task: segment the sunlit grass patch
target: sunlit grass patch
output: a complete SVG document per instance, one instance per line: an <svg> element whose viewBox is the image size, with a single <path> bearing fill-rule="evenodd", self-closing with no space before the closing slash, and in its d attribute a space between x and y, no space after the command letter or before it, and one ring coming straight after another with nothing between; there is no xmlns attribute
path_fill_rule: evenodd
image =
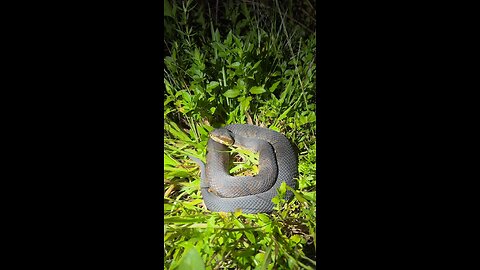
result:
<svg viewBox="0 0 480 270"><path fill-rule="evenodd" d="M230 164L229 173L233 176L253 176L259 174L259 153L237 147L231 147L231 153L230 151L231 160Z"/></svg>

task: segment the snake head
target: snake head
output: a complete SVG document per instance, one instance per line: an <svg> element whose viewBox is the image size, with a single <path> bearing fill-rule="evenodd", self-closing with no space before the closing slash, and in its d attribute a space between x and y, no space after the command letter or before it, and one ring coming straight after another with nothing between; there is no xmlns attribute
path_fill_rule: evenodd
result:
<svg viewBox="0 0 480 270"><path fill-rule="evenodd" d="M219 128L214 130L209 134L210 138L219 143L229 146L233 145L235 142L233 135L228 129L223 128Z"/></svg>

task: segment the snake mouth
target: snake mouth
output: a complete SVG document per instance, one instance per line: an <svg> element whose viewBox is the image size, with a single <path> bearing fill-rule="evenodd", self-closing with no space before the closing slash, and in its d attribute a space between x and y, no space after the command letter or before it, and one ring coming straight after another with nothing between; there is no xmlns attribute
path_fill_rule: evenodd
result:
<svg viewBox="0 0 480 270"><path fill-rule="evenodd" d="M229 136L215 135L210 135L210 138L217 142L228 146L231 146L235 143L234 142L233 138Z"/></svg>

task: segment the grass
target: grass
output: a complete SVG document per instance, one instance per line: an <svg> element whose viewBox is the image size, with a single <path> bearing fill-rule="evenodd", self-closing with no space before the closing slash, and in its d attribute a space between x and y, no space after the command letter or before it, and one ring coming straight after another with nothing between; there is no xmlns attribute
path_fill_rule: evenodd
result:
<svg viewBox="0 0 480 270"><path fill-rule="evenodd" d="M303 13L311 13L311 2L306 0L279 5L276 1L165 1L164 72L164 143L164 269L316 269L315 255L316 239L315 209L316 163L315 71L316 33L312 25L312 16L304 15L302 21L290 11L294 8ZM208 134L212 129L231 123L248 123L266 127L283 133L297 146L299 155L299 168L298 187L292 200L287 202L280 198L288 187L282 186L279 197L273 198L277 209L271 214L213 213L204 208L200 191L199 167L187 158L188 154L205 161ZM244 162L235 165L234 170L258 172L258 157L242 150L235 150Z"/></svg>

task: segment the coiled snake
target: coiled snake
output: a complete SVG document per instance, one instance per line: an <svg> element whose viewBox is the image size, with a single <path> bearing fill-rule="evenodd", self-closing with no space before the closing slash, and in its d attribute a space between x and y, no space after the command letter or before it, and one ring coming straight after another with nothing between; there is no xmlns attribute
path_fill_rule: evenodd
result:
<svg viewBox="0 0 480 270"><path fill-rule="evenodd" d="M233 212L238 209L245 213L272 212L274 205L271 199L277 195L277 190L283 181L292 188L296 187L294 179L297 175L298 169L298 159L293 147L284 135L273 130L252 125L238 124L232 124L212 131L208 142L206 159L207 165L195 157L189 157L201 166L201 193L206 206L210 211L219 212ZM232 145L259 152L259 173L254 176L247 176L235 177L230 175L228 171L229 154L227 145ZM289 200L292 196L292 192L287 190L285 199Z"/></svg>

